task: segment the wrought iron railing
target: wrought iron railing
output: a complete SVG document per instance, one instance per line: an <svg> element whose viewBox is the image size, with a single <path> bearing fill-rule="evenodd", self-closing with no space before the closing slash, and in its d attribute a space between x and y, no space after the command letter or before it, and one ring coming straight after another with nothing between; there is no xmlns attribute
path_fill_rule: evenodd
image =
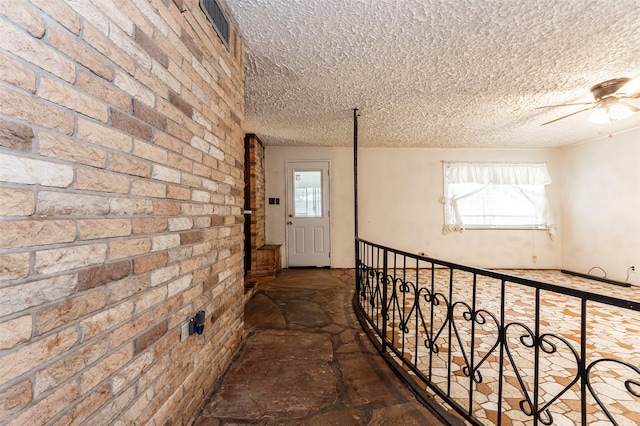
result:
<svg viewBox="0 0 640 426"><path fill-rule="evenodd" d="M491 424L563 425L568 424L640 424L640 305L637 293L628 299L486 270L451 263L396 250L356 238L357 261L355 307L364 327L380 351L415 390L431 395L448 410L456 412L465 422L476 425Z"/></svg>

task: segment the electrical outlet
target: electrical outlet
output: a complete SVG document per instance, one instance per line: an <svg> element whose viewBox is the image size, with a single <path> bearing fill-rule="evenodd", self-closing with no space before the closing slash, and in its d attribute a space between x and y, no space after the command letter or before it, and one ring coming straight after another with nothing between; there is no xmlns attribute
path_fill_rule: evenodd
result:
<svg viewBox="0 0 640 426"><path fill-rule="evenodd" d="M189 337L189 323L187 320L181 327L181 333L180 340L181 342L185 340Z"/></svg>
<svg viewBox="0 0 640 426"><path fill-rule="evenodd" d="M536 257L538 256L534 255L532 257L532 261L533 263L537 263L538 258Z"/></svg>

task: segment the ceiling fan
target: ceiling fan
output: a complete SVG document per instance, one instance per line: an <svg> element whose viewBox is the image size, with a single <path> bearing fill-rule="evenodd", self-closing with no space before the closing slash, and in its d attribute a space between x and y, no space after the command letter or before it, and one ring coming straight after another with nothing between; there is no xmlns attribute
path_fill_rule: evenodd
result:
<svg viewBox="0 0 640 426"><path fill-rule="evenodd" d="M633 79L627 78L618 78L605 81L591 87L590 90L596 101L589 102L561 104L538 107L537 109L567 106L586 105L590 105L588 107L547 122L541 125L546 125L589 110L594 110L589 119L590 122L597 124L606 124L613 120L619 120L627 117L633 113L640 111L640 109L629 103L624 101L624 99L631 99L640 98L640 74Z"/></svg>

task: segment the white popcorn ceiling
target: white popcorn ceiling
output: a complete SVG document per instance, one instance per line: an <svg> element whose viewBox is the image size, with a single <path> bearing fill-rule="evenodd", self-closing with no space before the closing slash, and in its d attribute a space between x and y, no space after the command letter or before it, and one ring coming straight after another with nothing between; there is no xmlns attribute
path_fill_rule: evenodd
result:
<svg viewBox="0 0 640 426"><path fill-rule="evenodd" d="M255 133L268 145L327 146L352 146L353 137L353 108L359 108L359 146L506 148L545 148L565 146L607 135L610 127L588 123L589 111L541 128L542 123L578 110L580 106L536 110L543 105L594 100L588 88L604 80L640 75L640 0L226 0L247 48L246 133ZM612 125L614 134L640 125L640 112ZM640 108L640 99L631 102Z"/></svg>

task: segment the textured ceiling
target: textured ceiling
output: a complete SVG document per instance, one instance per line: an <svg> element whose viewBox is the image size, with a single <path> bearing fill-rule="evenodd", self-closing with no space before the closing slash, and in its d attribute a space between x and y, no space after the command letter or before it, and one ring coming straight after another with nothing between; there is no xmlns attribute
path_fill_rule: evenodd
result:
<svg viewBox="0 0 640 426"><path fill-rule="evenodd" d="M247 47L246 132L256 134L268 145L351 146L353 135L353 108L359 108L359 144L363 146L410 146L435 147L526 148L560 147L595 138L609 133L609 127L588 123L589 111L542 127L542 123L581 109L577 107L535 109L543 105L594 100L588 88L597 83L616 77L633 77L640 74L640 0L491 0L226 0ZM640 126L640 112L611 126L614 133ZM640 99L631 101L640 108Z"/></svg>

